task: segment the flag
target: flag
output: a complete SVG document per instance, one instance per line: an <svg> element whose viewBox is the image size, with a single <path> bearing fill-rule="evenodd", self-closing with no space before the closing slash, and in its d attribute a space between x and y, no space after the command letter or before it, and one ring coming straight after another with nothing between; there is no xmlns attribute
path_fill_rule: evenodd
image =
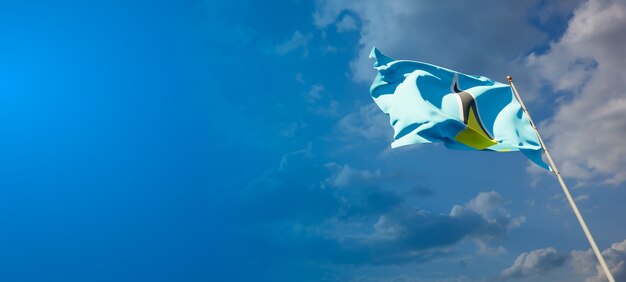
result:
<svg viewBox="0 0 626 282"><path fill-rule="evenodd" d="M542 159L542 148L528 117L523 111L512 91L510 85L496 82L482 76L468 75L430 64L413 61L391 59L373 47L370 57L376 60L374 67L379 72L370 89L371 96L383 112L389 116L394 132L393 148L411 144L441 142L447 147L453 149L505 152L514 151L521 151L532 161L543 168L550 169Z"/></svg>

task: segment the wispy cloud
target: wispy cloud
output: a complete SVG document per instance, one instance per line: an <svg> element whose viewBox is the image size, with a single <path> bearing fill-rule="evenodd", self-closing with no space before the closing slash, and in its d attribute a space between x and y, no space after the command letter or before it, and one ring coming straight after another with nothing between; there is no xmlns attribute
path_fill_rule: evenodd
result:
<svg viewBox="0 0 626 282"><path fill-rule="evenodd" d="M356 111L346 115L338 121L334 129L345 138L353 139L356 137L360 137L372 141L390 141L393 135L392 129L389 123L389 118L373 103L372 103L359 107Z"/></svg>
<svg viewBox="0 0 626 282"><path fill-rule="evenodd" d="M338 116L339 104L326 89L324 85L320 84L312 84L309 89L303 96L307 104L307 111L315 115L327 117L334 117Z"/></svg>
<svg viewBox="0 0 626 282"><path fill-rule="evenodd" d="M308 43L314 36L310 33L302 34L301 32L295 31L290 39L275 46L275 53L279 55L284 55L301 48L304 49L305 55L307 52L306 48Z"/></svg>
<svg viewBox="0 0 626 282"><path fill-rule="evenodd" d="M352 16L348 15L346 15L336 24L337 30L337 31L341 33L355 30L358 28L356 20Z"/></svg>
<svg viewBox="0 0 626 282"><path fill-rule="evenodd" d="M357 184L363 185L369 182L377 180L381 178L381 174L380 170L371 171L365 169L363 170L355 169L346 164L347 165L339 165L335 163L328 163L323 166L333 171L332 175L324 181L331 185L339 188Z"/></svg>

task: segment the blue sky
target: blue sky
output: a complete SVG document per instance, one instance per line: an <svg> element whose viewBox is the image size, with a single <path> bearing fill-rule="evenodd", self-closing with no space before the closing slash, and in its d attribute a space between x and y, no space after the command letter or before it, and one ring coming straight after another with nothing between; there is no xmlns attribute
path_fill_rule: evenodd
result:
<svg viewBox="0 0 626 282"><path fill-rule="evenodd" d="M418 60L501 81L512 75L618 281L626 278L626 227L623 223L626 174L626 115L625 85L626 4L611 0L547 1L474 1L467 3L420 1L282 1L269 3L236 0L218 4L211 1L59 1L48 3L35 1L3 2L0 11L0 149L2 153L0 185L0 278L11 281L603 281L584 235L553 176L533 166L523 155L453 151L436 144L390 149L392 130L387 119L371 100L368 89L375 72L367 55L374 45L393 58Z"/></svg>

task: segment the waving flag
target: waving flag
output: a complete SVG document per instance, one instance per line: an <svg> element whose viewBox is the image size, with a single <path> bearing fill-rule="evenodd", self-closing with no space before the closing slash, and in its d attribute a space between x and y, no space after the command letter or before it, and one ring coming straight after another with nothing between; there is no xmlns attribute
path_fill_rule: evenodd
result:
<svg viewBox="0 0 626 282"><path fill-rule="evenodd" d="M394 134L393 148L406 145L421 143L443 142L445 146L452 149L506 152L511 151L521 151L532 161L542 167L550 169L541 157L542 148L527 116L514 96L509 85L493 81L485 77L467 75L430 64L412 61L391 59L374 47L369 57L377 59L374 66L379 72L370 89L373 99L383 112L389 115Z"/></svg>

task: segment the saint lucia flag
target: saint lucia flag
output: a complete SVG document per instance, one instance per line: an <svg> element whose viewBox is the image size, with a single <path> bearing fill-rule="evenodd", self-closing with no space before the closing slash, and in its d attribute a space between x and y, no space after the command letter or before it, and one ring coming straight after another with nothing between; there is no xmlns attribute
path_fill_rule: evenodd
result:
<svg viewBox="0 0 626 282"><path fill-rule="evenodd" d="M446 147L453 149L506 152L511 151L522 151L530 160L549 170L548 166L541 158L542 148L526 114L522 110L509 85L493 81L485 77L467 75L433 65L412 61L391 59L374 47L369 57L377 59L374 66L379 72L370 89L373 99L383 112L389 115L394 134L393 148L411 144L422 143L443 142Z"/></svg>

